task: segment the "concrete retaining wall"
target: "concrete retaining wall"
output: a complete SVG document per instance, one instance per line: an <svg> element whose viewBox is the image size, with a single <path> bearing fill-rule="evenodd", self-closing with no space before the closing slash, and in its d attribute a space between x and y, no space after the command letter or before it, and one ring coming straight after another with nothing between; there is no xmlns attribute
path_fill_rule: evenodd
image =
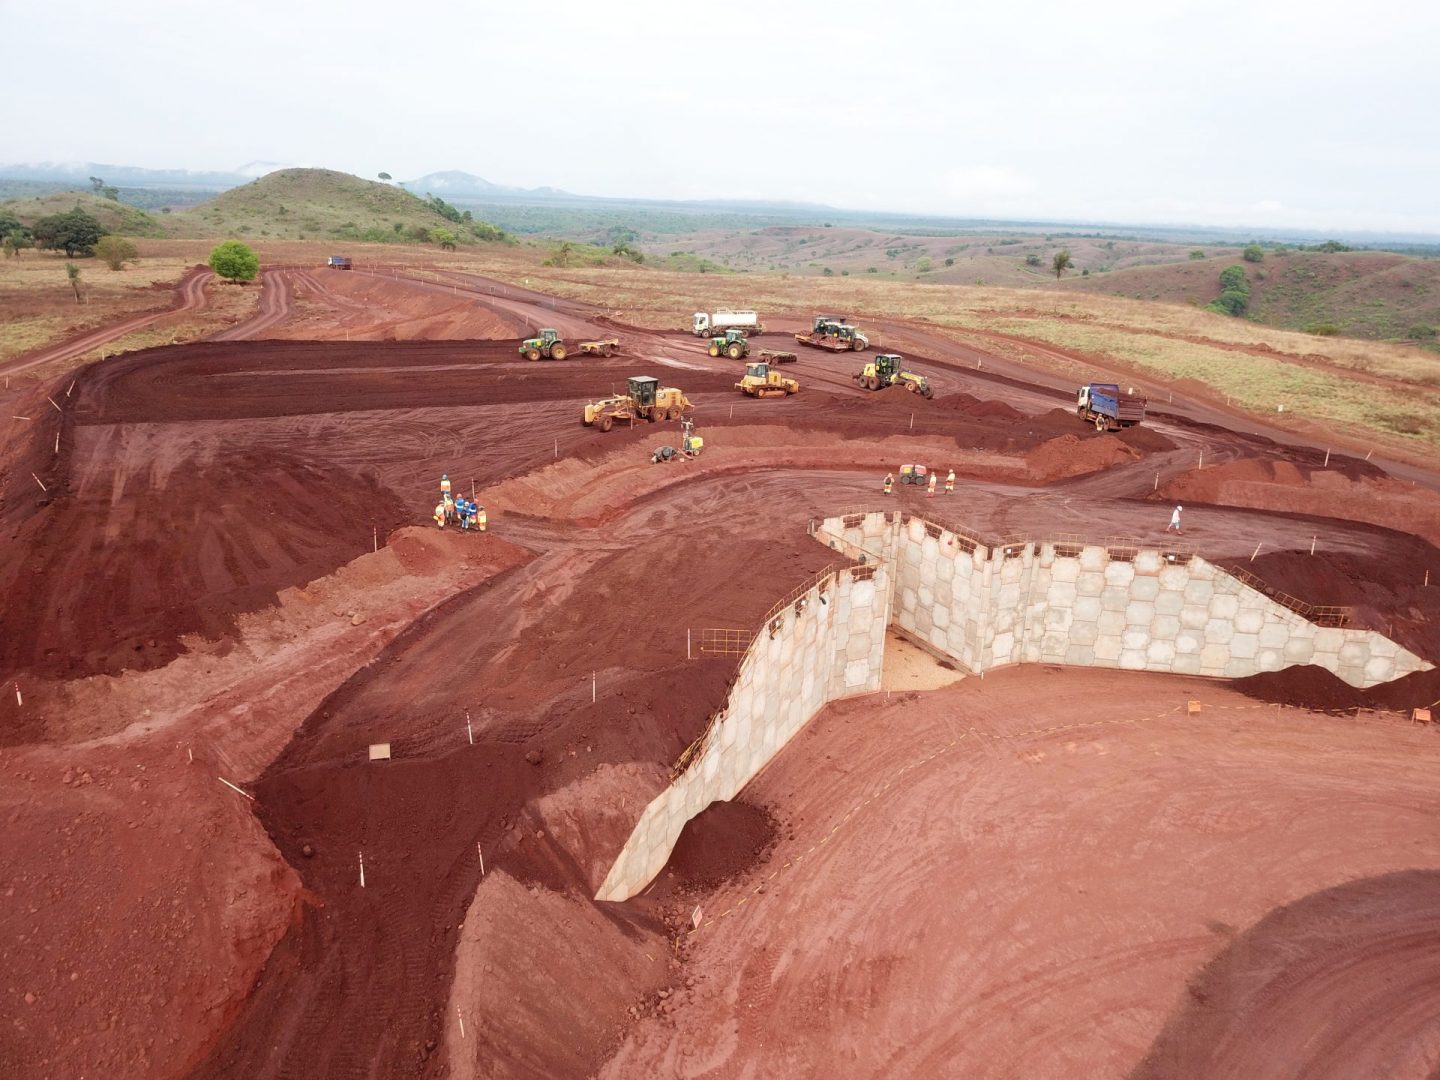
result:
<svg viewBox="0 0 1440 1080"><path fill-rule="evenodd" d="M699 753L680 776L648 805L597 894L599 900L624 900L642 890L664 866L686 822L715 801L731 799L829 700L879 690L891 590L888 565L868 554L863 565L837 572L813 587L762 628L744 656L725 708L714 718ZM850 546L856 556L865 554L861 548L837 543L837 547Z"/></svg>
<svg viewBox="0 0 1440 1080"><path fill-rule="evenodd" d="M1105 546L1023 542L989 547L923 519L913 518L895 528L895 625L913 640L975 672L1024 661L1237 678L1300 664L1324 667L1352 686L1368 688L1432 666L1382 635L1368 630L1318 626L1196 555L1150 549L1113 551Z"/></svg>
<svg viewBox="0 0 1440 1080"><path fill-rule="evenodd" d="M891 623L913 641L975 673L1015 663L1035 662L1236 678L1303 663L1323 667L1362 689L1432 665L1372 631L1318 626L1206 561L1189 553L1024 541L994 545L923 519L879 512L826 519L811 530L815 537L857 563L812 588L760 631L744 657L726 707L715 717L697 755L671 785L647 806L596 897L622 901L639 892L662 869L686 822L715 801L731 799L830 700L880 689L885 633Z"/></svg>

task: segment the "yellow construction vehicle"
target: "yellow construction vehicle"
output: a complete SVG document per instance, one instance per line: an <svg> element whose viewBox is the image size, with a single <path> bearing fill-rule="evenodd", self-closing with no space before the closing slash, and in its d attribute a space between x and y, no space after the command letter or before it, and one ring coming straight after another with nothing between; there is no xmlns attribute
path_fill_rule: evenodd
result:
<svg viewBox="0 0 1440 1080"><path fill-rule="evenodd" d="M694 434L694 425L692 420L687 418L682 421L682 438L680 447L663 446L656 448L651 457L652 463L664 463L681 458L692 458L700 456L705 443L701 436Z"/></svg>
<svg viewBox="0 0 1440 1080"><path fill-rule="evenodd" d="M860 371L853 376L863 389L876 390L896 384L927 399L932 399L934 392L925 376L902 369L903 359L899 354L879 354Z"/></svg>
<svg viewBox="0 0 1440 1080"><path fill-rule="evenodd" d="M770 370L769 364L765 362L747 363L745 376L734 385L736 389L755 397L784 396L799 392L799 383Z"/></svg>
<svg viewBox="0 0 1440 1080"><path fill-rule="evenodd" d="M691 403L681 390L671 387L661 387L657 379L645 376L629 378L626 395L618 395L587 404L583 412L583 424L608 432L617 421L633 424L638 418L654 422L665 420L679 420L684 410L691 408Z"/></svg>

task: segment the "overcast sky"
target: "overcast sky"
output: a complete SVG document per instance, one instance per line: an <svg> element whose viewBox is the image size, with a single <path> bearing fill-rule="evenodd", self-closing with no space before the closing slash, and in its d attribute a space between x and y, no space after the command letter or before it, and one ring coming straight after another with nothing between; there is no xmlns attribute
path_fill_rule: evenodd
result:
<svg viewBox="0 0 1440 1080"><path fill-rule="evenodd" d="M408 178L443 169L467 170L499 184L556 187L583 194L665 198L725 197L804 200L855 208L985 216L1440 232L1440 3L1318 0L1237 3L863 0L731 2L399 2L94 0L0 0L7 47L0 112L0 162L96 161L156 168L229 169L257 160Z"/></svg>

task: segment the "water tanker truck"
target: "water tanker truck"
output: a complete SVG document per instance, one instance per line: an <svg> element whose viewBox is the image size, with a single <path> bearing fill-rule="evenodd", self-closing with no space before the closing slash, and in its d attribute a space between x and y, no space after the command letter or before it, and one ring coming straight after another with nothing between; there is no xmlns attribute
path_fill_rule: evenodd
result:
<svg viewBox="0 0 1440 1080"><path fill-rule="evenodd" d="M1080 387L1077 394L1076 414L1085 422L1093 423L1098 432L1113 431L1143 422L1146 412L1147 402L1145 398L1122 393L1118 384L1091 383Z"/></svg>
<svg viewBox="0 0 1440 1080"><path fill-rule="evenodd" d="M729 330L736 330L748 335L760 334L764 332L764 328L759 319L757 312L749 310L737 311L722 309L711 314L702 312L694 313L692 331L696 337L713 337L722 336Z"/></svg>

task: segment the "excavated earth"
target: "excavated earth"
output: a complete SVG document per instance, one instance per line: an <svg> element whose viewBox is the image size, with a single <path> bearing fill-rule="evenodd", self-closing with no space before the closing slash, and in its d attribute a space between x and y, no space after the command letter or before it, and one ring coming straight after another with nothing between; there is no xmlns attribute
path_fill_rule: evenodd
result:
<svg viewBox="0 0 1440 1080"><path fill-rule="evenodd" d="M1310 603L1338 604L1432 660L1440 656L1440 560L1433 545L1434 486L1189 416L1179 402L1141 429L1100 437L1067 412L1063 396L917 330L909 359L937 387L936 399L856 387L856 357L803 353L798 396L757 402L733 391L739 364L709 358L692 337L628 330L620 358L530 364L515 355L521 332L554 325L570 338L616 334L617 324L579 306L464 275L270 270L259 316L215 341L129 353L50 381L19 379L5 390L0 443L0 814L6 822L0 912L0 1072L8 1076L421 1077L858 1075L1429 1076L1440 1066L1440 958L1434 944L1438 740L1407 713L1440 697L1433 671L1362 694L1307 668L1226 684L1155 675L1026 667L832 704L734 801L693 820L654 887L625 905L590 900L639 813L727 695L736 659L687 660L688 631L753 627L775 600L838 558L806 535L812 517L889 504L994 535L1162 538L1173 495L1184 499L1187 542ZM650 465L651 450L680 439L675 425L586 429L578 412L634 374L653 374L688 394L707 450L698 460ZM437 529L429 520L442 471L490 510L484 536ZM880 478L908 461L958 473L956 494L880 493Z"/></svg>

